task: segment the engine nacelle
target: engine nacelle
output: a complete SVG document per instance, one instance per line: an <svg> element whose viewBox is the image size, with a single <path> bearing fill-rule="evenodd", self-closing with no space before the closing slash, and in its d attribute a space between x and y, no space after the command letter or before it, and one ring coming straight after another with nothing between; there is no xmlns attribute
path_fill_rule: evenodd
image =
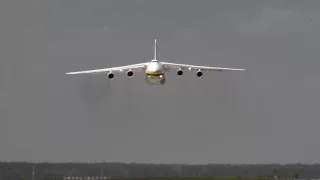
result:
<svg viewBox="0 0 320 180"><path fill-rule="evenodd" d="M133 74L132 70L130 70L127 72L127 76L131 78L132 76L133 78Z"/></svg>
<svg viewBox="0 0 320 180"><path fill-rule="evenodd" d="M183 72L181 68L177 71L177 74L180 78L183 74Z"/></svg>
<svg viewBox="0 0 320 180"><path fill-rule="evenodd" d="M114 75L111 71L109 74L108 72L108 77L110 80L114 79Z"/></svg>
<svg viewBox="0 0 320 180"><path fill-rule="evenodd" d="M198 78L201 78L203 76L203 72L200 70L198 70L196 74Z"/></svg>

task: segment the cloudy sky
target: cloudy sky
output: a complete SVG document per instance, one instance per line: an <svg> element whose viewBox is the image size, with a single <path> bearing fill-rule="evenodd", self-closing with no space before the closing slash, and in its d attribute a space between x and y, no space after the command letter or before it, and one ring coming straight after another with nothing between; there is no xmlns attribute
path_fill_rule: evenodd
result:
<svg viewBox="0 0 320 180"><path fill-rule="evenodd" d="M269 0L215 0L107 0L8 0L0 2L0 142L1 146L0 159L8 161L104 161L170 163L262 163L279 162L284 163L297 162L308 163L319 162L320 140L320 110L319 56L320 38L320 0ZM132 80L118 73L111 83L105 75L89 75L67 76L65 72L118 66L148 61L153 58L153 37L158 39L158 58L163 61L235 68L248 68L248 72L227 72L205 73L201 80L197 79L195 73L188 72L181 80L173 73L167 74L167 84L163 86L149 86L144 83L144 74L136 74ZM314 17L309 23L309 16Z"/></svg>

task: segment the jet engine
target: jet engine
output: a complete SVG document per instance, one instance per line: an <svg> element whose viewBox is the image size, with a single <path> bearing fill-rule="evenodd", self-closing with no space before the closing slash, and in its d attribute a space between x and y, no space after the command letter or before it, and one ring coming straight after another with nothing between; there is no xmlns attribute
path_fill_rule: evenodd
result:
<svg viewBox="0 0 320 180"><path fill-rule="evenodd" d="M114 75L111 71L109 74L108 72L108 78L112 80L113 78L114 80Z"/></svg>
<svg viewBox="0 0 320 180"><path fill-rule="evenodd" d="M201 78L203 76L203 72L200 70L198 70L196 74L198 78Z"/></svg>
<svg viewBox="0 0 320 180"><path fill-rule="evenodd" d="M127 76L131 78L132 76L133 78L133 74L132 70L130 70L127 72Z"/></svg>
<svg viewBox="0 0 320 180"><path fill-rule="evenodd" d="M177 74L180 78L183 74L183 72L181 68L177 71Z"/></svg>

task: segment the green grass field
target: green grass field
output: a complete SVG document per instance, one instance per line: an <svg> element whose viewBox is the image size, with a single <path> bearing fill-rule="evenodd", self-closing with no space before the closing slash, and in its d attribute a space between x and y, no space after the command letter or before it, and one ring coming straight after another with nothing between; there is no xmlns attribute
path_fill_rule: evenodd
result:
<svg viewBox="0 0 320 180"><path fill-rule="evenodd" d="M167 177L169 178L146 178L130 179L127 180L266 180L266 178L249 178L233 177L225 177L221 178L207 177L191 177L181 178L183 177L177 178L173 178ZM126 180L124 179L112 179L115 180Z"/></svg>

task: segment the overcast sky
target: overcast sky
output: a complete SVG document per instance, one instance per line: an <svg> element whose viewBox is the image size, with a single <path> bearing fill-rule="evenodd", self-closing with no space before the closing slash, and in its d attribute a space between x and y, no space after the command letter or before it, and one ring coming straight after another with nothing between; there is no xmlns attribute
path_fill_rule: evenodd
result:
<svg viewBox="0 0 320 180"><path fill-rule="evenodd" d="M8 0L0 2L0 146L0 159L8 161L86 161L148 162L159 163L266 163L275 162L286 163L297 162L308 163L319 162L320 140L320 108L320 73L319 69L320 25L319 0L240 0L160 0ZM135 78L130 79L121 74L116 74L114 81L110 82L105 75L87 75L67 76L64 72L102 68L145 62L153 59L153 38L157 38L159 60L171 62L235 68L248 68L248 72L219 72L205 73L201 80L197 79L195 72L188 72L180 79L173 73L167 74L167 84L163 86L149 86L144 81L144 74L135 74ZM309 23L309 16L314 17Z"/></svg>

